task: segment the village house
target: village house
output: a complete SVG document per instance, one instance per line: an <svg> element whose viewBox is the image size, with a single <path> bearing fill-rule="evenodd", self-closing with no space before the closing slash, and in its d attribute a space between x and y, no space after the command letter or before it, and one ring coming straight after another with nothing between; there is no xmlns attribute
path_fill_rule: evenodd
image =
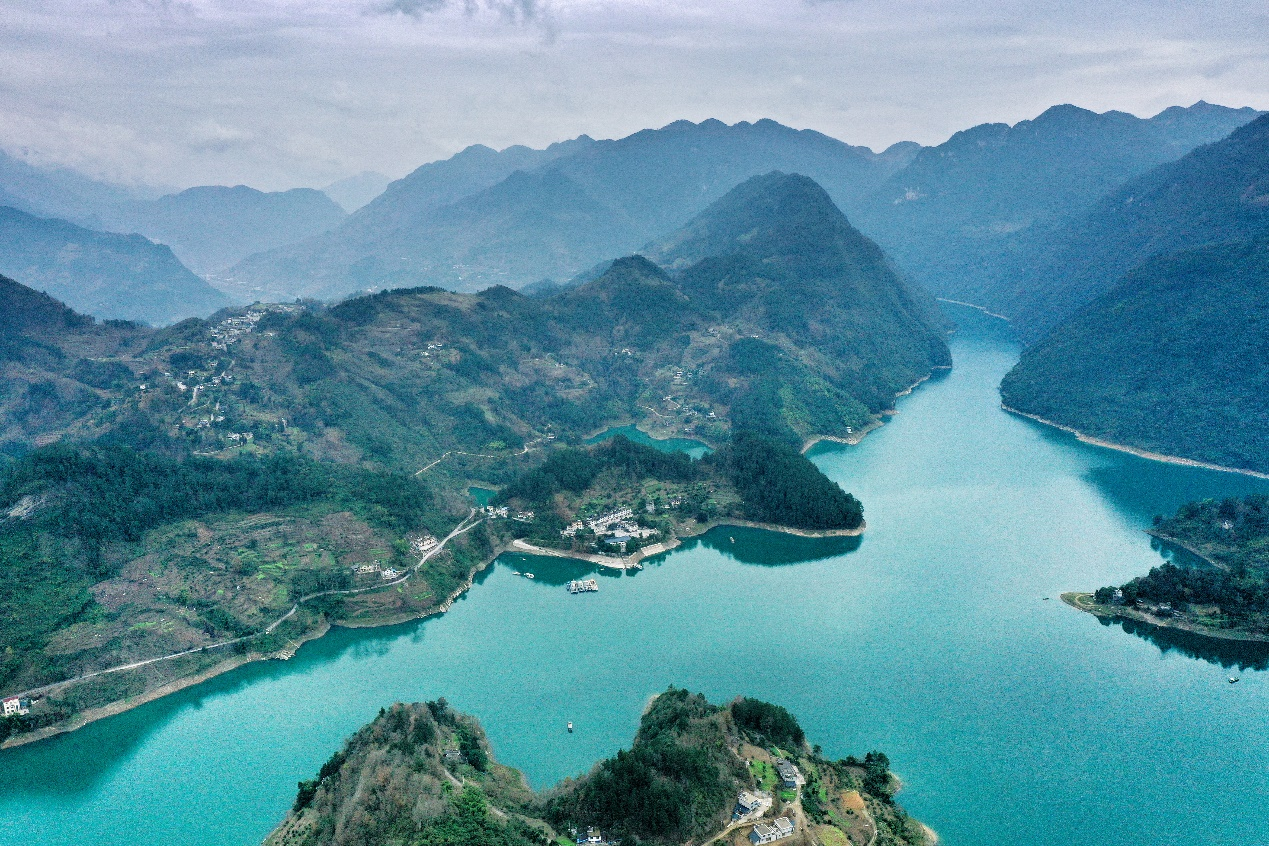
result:
<svg viewBox="0 0 1269 846"><path fill-rule="evenodd" d="M599 829L590 826L584 835L579 835L575 841L579 844L602 844L605 842Z"/></svg>
<svg viewBox="0 0 1269 846"><path fill-rule="evenodd" d="M7 717L17 715L25 715L29 713L30 707L30 701L16 697L10 697L3 700L3 716Z"/></svg>
<svg viewBox="0 0 1269 846"><path fill-rule="evenodd" d="M764 823L757 823L749 836L750 842L756 845L770 843L790 837L794 832L794 825L788 817L780 817L768 824Z"/></svg>
<svg viewBox="0 0 1269 846"><path fill-rule="evenodd" d="M754 792L745 790L738 794L735 808L733 812L733 822L753 816L759 816L769 808L772 803L772 796L761 792Z"/></svg>
<svg viewBox="0 0 1269 846"><path fill-rule="evenodd" d="M781 759L776 762L776 768L781 781L781 786L787 789L795 789L806 782L805 781L798 768L789 761Z"/></svg>

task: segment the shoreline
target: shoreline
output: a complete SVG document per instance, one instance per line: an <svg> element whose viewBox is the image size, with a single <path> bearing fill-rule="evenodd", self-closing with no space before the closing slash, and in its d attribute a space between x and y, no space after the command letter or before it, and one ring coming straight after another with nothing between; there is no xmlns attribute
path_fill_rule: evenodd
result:
<svg viewBox="0 0 1269 846"><path fill-rule="evenodd" d="M983 306L973 303L940 297L935 297L936 301L972 308L981 312L988 316L1006 321L1011 323L1011 318L1001 314L995 313Z"/></svg>
<svg viewBox="0 0 1269 846"><path fill-rule="evenodd" d="M21 746L77 730L96 721L120 714L232 671L248 664L268 660L286 660L303 644L327 634L332 625L324 620L319 626L292 639L280 650L268 653L252 652L234 656L192 675L178 678L133 697L115 701L74 714L66 721L23 734L9 737L0 746L0 750ZM49 694L74 685L74 680L52 686Z"/></svg>
<svg viewBox="0 0 1269 846"><path fill-rule="evenodd" d="M544 556L584 561L612 569L626 570L632 568L642 560L676 548L684 541L699 537L716 528L725 527L750 528L807 538L854 537L862 535L867 527L866 520L856 529L808 530L736 519L728 519L704 524L700 529L638 550L628 556L620 557L539 547L520 539L513 540L505 551L511 551Z"/></svg>
<svg viewBox="0 0 1269 846"><path fill-rule="evenodd" d="M253 652L234 656L195 674L173 680L136 696L112 702L74 714L64 722L7 738L0 745L0 750L21 746L75 731L94 722L120 714L255 662L288 659L304 644L327 634L332 628L365 629L393 626L444 614L464 594L473 587L476 577L490 567L504 553L510 551L587 561L623 571L641 560L677 548L683 540L699 536L717 527L727 525L760 529L805 537L858 536L866 529L866 522L854 530L832 530L817 532L739 520L706 523L698 532L647 547L623 558L545 549L518 540L495 547L488 558L472 568L467 577L444 601L425 611L375 620L322 622L310 630L290 640L282 649L267 653ZM76 680L52 685L49 693L74 685Z"/></svg>
<svg viewBox="0 0 1269 846"><path fill-rule="evenodd" d="M1144 612L1122 606L1105 606L1089 601L1094 595L1090 592L1065 592L1060 595L1061 600L1070 607L1097 617L1107 619L1127 619L1161 628L1169 628L1217 640L1253 643L1269 643L1269 636L1233 630L1215 630L1175 618L1160 618Z"/></svg>
<svg viewBox="0 0 1269 846"><path fill-rule="evenodd" d="M1247 469L1224 466L1198 460L1148 451L1140 448L1108 441L1088 435L1072 427L1013 408L1002 402L1000 407L1006 412L1029 419L1074 435L1078 441L1091 445L1126 453L1149 460L1195 468L1244 475L1269 481L1269 473Z"/></svg>

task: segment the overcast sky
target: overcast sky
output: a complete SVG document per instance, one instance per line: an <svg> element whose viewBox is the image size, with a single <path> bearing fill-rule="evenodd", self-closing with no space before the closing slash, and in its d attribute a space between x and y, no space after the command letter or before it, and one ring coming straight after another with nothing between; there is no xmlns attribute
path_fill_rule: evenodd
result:
<svg viewBox="0 0 1269 846"><path fill-rule="evenodd" d="M1146 115L1199 100L1269 108L1269 4L1262 0L1114 0L689 0L682 2L559 0L0 0L0 148L36 161L62 163L111 180L177 186L244 183L265 189L318 186L367 168L397 176L473 143L538 146L584 133L603 139L681 119L755 120L766 117L879 149L901 139L937 144L959 129L987 121L1016 122L1059 102Z"/></svg>

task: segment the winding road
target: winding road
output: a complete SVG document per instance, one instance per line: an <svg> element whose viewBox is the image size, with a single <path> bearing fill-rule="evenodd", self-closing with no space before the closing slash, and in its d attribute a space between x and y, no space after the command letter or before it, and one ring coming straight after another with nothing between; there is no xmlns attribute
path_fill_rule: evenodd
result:
<svg viewBox="0 0 1269 846"><path fill-rule="evenodd" d="M260 632L178 652L103 669L10 695L5 697L29 698L45 694L54 690L101 676L134 669L169 660L214 649L219 649L248 641L265 634L272 633L282 622L296 614L301 604L323 596L357 594L386 588L401 584L417 573L420 567L444 548L448 542L483 522L483 518L477 518L477 509L472 509L464 520L440 542L425 553L422 558L398 579L362 588L324 591L307 595L297 600L290 610L267 626Z"/></svg>

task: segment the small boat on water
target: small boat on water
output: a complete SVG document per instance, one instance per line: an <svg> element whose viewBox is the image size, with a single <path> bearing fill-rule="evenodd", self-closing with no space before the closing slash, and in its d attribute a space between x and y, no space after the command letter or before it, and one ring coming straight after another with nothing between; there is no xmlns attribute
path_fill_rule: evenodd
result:
<svg viewBox="0 0 1269 846"><path fill-rule="evenodd" d="M1240 677L1232 676L1228 678L1228 681L1231 685L1240 681Z"/></svg>
<svg viewBox="0 0 1269 846"><path fill-rule="evenodd" d="M573 733L574 729L573 723L571 721L567 723L567 730L569 733Z"/></svg>
<svg viewBox="0 0 1269 846"><path fill-rule="evenodd" d="M518 571L514 571L513 569L513 575L516 576L520 576L522 572Z"/></svg>
<svg viewBox="0 0 1269 846"><path fill-rule="evenodd" d="M524 572L523 576L529 579L534 579L535 577L533 573L529 572Z"/></svg>
<svg viewBox="0 0 1269 846"><path fill-rule="evenodd" d="M730 542L733 544L735 543L735 538L733 537L729 537Z"/></svg>

